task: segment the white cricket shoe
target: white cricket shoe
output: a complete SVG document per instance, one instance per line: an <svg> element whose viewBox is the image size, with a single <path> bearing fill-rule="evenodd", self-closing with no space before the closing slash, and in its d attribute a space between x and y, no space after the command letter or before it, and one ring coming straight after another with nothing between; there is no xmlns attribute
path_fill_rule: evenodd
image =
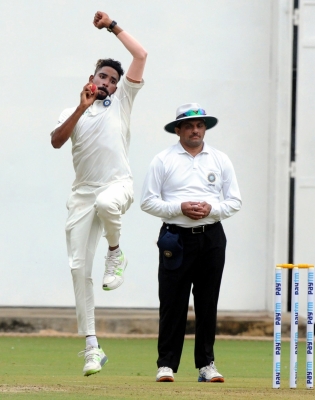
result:
<svg viewBox="0 0 315 400"><path fill-rule="evenodd" d="M173 370L171 368L167 367L162 367L158 368L156 379L156 382L174 382Z"/></svg>
<svg viewBox="0 0 315 400"><path fill-rule="evenodd" d="M119 287L124 281L123 275L128 263L127 259L121 251L121 254L118 256L113 255L105 257L106 261L105 262L105 271L103 279L103 290L113 290Z"/></svg>
<svg viewBox="0 0 315 400"><path fill-rule="evenodd" d="M198 382L224 382L224 378L217 370L215 366L213 360L209 365L200 369L199 372Z"/></svg>
<svg viewBox="0 0 315 400"><path fill-rule="evenodd" d="M100 347L96 348L92 346L87 346L86 349L78 353L78 356L83 356L84 354L85 360L85 364L83 370L83 374L84 376L88 376L96 373L101 371L103 365L107 363L108 359L104 352Z"/></svg>

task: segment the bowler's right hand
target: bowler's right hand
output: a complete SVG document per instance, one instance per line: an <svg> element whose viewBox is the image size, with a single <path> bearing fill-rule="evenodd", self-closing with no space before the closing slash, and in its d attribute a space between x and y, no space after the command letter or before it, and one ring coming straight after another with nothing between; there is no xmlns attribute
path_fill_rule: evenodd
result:
<svg viewBox="0 0 315 400"><path fill-rule="evenodd" d="M98 92L97 88L93 94L92 89L92 83L90 82L84 86L82 91L80 95L80 107L86 109L92 105L96 99L97 97Z"/></svg>

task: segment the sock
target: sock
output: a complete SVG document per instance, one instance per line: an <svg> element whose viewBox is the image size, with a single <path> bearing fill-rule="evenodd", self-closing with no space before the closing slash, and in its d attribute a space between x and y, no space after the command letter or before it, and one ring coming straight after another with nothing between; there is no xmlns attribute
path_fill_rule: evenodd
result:
<svg viewBox="0 0 315 400"><path fill-rule="evenodd" d="M97 348L98 348L98 344L97 337L94 335L90 336L87 336L86 339L86 348L87 346L91 346Z"/></svg>
<svg viewBox="0 0 315 400"><path fill-rule="evenodd" d="M106 255L111 256L119 256L121 255L121 251L119 246L117 249L113 250L108 250L108 254Z"/></svg>

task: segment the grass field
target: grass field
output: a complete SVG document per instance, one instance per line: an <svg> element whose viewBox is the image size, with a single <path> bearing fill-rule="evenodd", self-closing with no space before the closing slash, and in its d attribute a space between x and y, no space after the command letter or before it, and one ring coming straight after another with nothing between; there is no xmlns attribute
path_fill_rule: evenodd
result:
<svg viewBox="0 0 315 400"><path fill-rule="evenodd" d="M103 339L99 341L110 360L100 373L87 378L82 376L83 358L79 358L75 355L82 349L83 340L78 338L16 337L0 337L0 399L87 399L91 400L98 399L114 400L131 399L250 399L301 399L314 398L314 390L305 390L305 343L299 343L299 388L294 390L288 388L289 370L289 343L283 343L282 372L282 388L278 390L272 389L272 341L262 341L216 340L216 362L218 369L226 378L225 383L197 383L198 374L193 361L193 340L186 340L180 367L173 383L155 383L156 365L156 340L148 339Z"/></svg>

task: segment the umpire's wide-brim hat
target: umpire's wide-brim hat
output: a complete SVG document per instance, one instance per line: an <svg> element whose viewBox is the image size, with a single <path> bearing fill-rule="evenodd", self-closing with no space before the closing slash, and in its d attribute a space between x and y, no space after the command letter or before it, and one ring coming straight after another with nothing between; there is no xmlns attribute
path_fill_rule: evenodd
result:
<svg viewBox="0 0 315 400"><path fill-rule="evenodd" d="M164 128L167 132L171 133L175 133L175 127L182 121L186 119L199 118L204 119L206 126L206 130L213 128L217 123L218 119L212 116L207 115L206 111L197 103L188 103L181 106L177 108L176 113L176 120L173 121L167 124Z"/></svg>

